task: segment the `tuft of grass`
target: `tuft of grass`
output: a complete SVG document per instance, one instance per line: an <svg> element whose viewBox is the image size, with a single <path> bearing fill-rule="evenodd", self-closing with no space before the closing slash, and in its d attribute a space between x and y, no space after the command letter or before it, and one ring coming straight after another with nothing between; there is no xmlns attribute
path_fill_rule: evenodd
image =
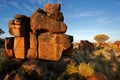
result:
<svg viewBox="0 0 120 80"><path fill-rule="evenodd" d="M66 68L66 72L69 76L70 75L77 73L77 66L74 64L68 64Z"/></svg>
<svg viewBox="0 0 120 80"><path fill-rule="evenodd" d="M87 64L83 62L84 63L80 63L78 66L78 73L86 78L87 78L93 74L94 72L93 66L92 66L89 64Z"/></svg>

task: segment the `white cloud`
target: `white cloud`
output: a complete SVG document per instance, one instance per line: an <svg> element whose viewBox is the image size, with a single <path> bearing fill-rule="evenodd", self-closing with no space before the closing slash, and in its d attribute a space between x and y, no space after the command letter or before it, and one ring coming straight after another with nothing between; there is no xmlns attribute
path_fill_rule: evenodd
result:
<svg viewBox="0 0 120 80"><path fill-rule="evenodd" d="M52 0L30 0L31 3L36 3L41 4L48 3L52 3L54 1Z"/></svg>
<svg viewBox="0 0 120 80"><path fill-rule="evenodd" d="M76 17L77 18L82 17L86 17L95 16L99 16L104 14L104 12L99 10L95 11L91 11L81 10L78 9L77 11L77 9L71 13L66 16L69 17Z"/></svg>
<svg viewBox="0 0 120 80"><path fill-rule="evenodd" d="M98 18L95 22L98 26L102 26L102 25L109 24L118 20L119 20L120 17L114 17L116 18L108 17L102 17ZM99 24L100 25L98 25L98 24Z"/></svg>
<svg viewBox="0 0 120 80"><path fill-rule="evenodd" d="M24 3L23 5L25 9L26 8L28 12L31 11L29 12L34 12L34 10L33 6L27 5L29 4Z"/></svg>
<svg viewBox="0 0 120 80"><path fill-rule="evenodd" d="M15 2L10 2L8 3L15 7L24 12L27 12L22 8L22 4L21 6L18 2L13 1Z"/></svg>

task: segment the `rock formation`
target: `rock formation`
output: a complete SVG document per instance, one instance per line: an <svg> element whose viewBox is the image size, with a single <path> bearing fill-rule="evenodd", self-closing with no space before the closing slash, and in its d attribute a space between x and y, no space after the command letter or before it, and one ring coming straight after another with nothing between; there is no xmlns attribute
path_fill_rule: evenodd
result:
<svg viewBox="0 0 120 80"><path fill-rule="evenodd" d="M38 59L54 61L58 61L63 55L67 55L71 56L73 51L72 46L73 37L69 35L65 34L66 30L67 30L67 26L64 22L64 17L62 13L61 11L60 13L61 5L59 4L45 4L43 9L38 8L33 14L29 17L26 16L21 14L17 14L14 16L14 20L10 20L9 23L9 30L10 34L14 36L15 37L10 37L5 39L5 46L6 50L7 58L14 58L25 59L29 59L33 58L34 59Z"/></svg>
<svg viewBox="0 0 120 80"><path fill-rule="evenodd" d="M86 54L88 50L91 54L94 50L94 44L90 42L87 40L81 40L79 45L79 49L83 50L85 53Z"/></svg>

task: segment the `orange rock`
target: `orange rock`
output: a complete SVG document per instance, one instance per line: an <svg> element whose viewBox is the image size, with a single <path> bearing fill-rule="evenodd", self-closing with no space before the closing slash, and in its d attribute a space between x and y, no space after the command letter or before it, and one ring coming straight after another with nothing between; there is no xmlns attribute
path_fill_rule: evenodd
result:
<svg viewBox="0 0 120 80"><path fill-rule="evenodd" d="M19 37L29 36L28 35L28 31L27 30L17 29L13 29L15 28L11 29L13 28L9 29L9 33L14 36Z"/></svg>
<svg viewBox="0 0 120 80"><path fill-rule="evenodd" d="M115 41L112 46L113 48L116 52L120 52L120 41Z"/></svg>
<svg viewBox="0 0 120 80"><path fill-rule="evenodd" d="M59 4L45 4L44 6L44 10L47 14L47 16L51 16L49 15L56 13L54 12L59 12L61 7L61 5Z"/></svg>
<svg viewBox="0 0 120 80"><path fill-rule="evenodd" d="M5 38L5 46L6 54L7 58L11 58L14 57L13 51L14 39L13 37L9 37Z"/></svg>
<svg viewBox="0 0 120 80"><path fill-rule="evenodd" d="M15 58L25 59L25 55L26 55L29 45L28 43L28 39L25 37L15 37L14 40L14 50Z"/></svg>
<svg viewBox="0 0 120 80"><path fill-rule="evenodd" d="M27 56L25 57L30 58L35 58L33 59L37 58L37 49L33 48L29 48L31 49L28 49Z"/></svg>
<svg viewBox="0 0 120 80"><path fill-rule="evenodd" d="M29 25L28 26L19 24L20 25L13 24L9 24L9 33L14 36L20 36L20 37L24 36L28 36L29 28L28 29ZM14 21L15 21L15 20L14 19ZM18 24L18 23L17 22L17 24Z"/></svg>
<svg viewBox="0 0 120 80"><path fill-rule="evenodd" d="M39 35L38 40L39 43L46 43L44 44L48 43L57 44L61 46L61 48L62 46L64 50L68 49L71 45L72 40L73 42L73 37L69 35L63 34L49 33L50 32L46 33L43 33Z"/></svg>
<svg viewBox="0 0 120 80"><path fill-rule="evenodd" d="M99 72L95 73L86 80L108 80L108 78L103 74Z"/></svg>
<svg viewBox="0 0 120 80"><path fill-rule="evenodd" d="M30 32L30 38L29 36L30 44L30 48L34 48L37 49L37 39L36 34L34 34Z"/></svg>
<svg viewBox="0 0 120 80"><path fill-rule="evenodd" d="M90 50L88 51L92 53L94 49L94 44L86 40L81 40L79 45L80 46L78 47L84 51L88 50Z"/></svg>
<svg viewBox="0 0 120 80"><path fill-rule="evenodd" d="M33 32L36 32L37 30L41 31L39 30L45 30L49 32L60 33L65 33L67 29L67 25L65 23L54 20L42 13L39 13L37 12L33 14L30 19L31 20L30 24L31 26L31 30L32 28Z"/></svg>
<svg viewBox="0 0 120 80"><path fill-rule="evenodd" d="M50 32L46 33L43 33L39 35L38 40L38 46L39 44L38 49L39 47L38 52L39 59L54 60L56 61L60 59L62 54L64 50L68 50L69 47L71 47L71 41L70 36L63 34L62 34L48 33ZM72 53L67 53L70 54Z"/></svg>
<svg viewBox="0 0 120 80"><path fill-rule="evenodd" d="M56 44L46 43L48 44L43 43L39 43L38 56L39 59L47 60L58 61L61 57L63 49L64 48Z"/></svg>
<svg viewBox="0 0 120 80"><path fill-rule="evenodd" d="M64 17L62 12L57 12L55 13L50 15L49 17L53 19L54 20L58 21L62 21L63 22L64 21Z"/></svg>
<svg viewBox="0 0 120 80"><path fill-rule="evenodd" d="M21 14L15 14L14 17L16 19L27 20L29 21L29 17L26 16Z"/></svg>

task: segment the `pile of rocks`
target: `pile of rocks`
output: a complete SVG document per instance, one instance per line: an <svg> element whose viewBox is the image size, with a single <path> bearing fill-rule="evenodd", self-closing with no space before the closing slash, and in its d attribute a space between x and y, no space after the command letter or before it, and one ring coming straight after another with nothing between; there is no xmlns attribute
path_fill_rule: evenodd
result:
<svg viewBox="0 0 120 80"><path fill-rule="evenodd" d="M57 61L63 56L61 55L67 55L71 56L73 52L73 47L72 45L73 37L69 35L65 34L66 30L67 30L67 26L64 22L64 17L62 13L60 11L61 5L59 4L45 4L44 6L44 10L39 8L33 13L31 17L28 17L24 15L18 14L17 13L14 17L14 20L10 20L9 23L9 30L10 34L14 36L15 37L11 37L5 38L5 46L7 58L12 58L27 59L25 58L29 59L29 58L46 60Z"/></svg>

